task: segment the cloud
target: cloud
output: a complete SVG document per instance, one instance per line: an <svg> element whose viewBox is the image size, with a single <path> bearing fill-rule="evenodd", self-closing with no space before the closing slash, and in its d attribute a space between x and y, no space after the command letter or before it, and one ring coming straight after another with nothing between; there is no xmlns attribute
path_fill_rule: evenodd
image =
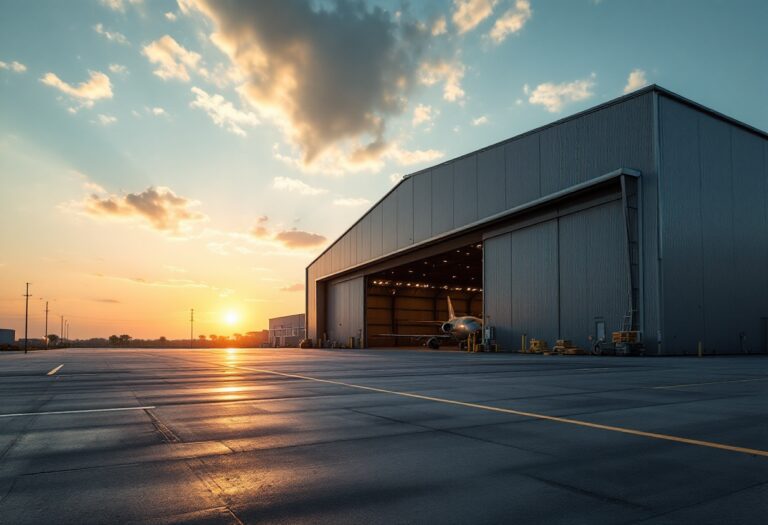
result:
<svg viewBox="0 0 768 525"><path fill-rule="evenodd" d="M344 207L356 207L368 205L370 204L370 200L365 198L336 198L333 202L334 205Z"/></svg>
<svg viewBox="0 0 768 525"><path fill-rule="evenodd" d="M208 0L185 0L181 5L184 12L196 8L214 23L215 31L210 38L231 60L244 76L244 83L238 90L257 110L260 115L277 123L289 143L299 149L303 164L312 164L322 155L344 155L349 163L365 162L383 150L387 117L402 113L408 103L406 97L414 83L419 63L429 37L428 29L408 20L407 16L394 16L380 8L369 8L362 2L342 1L330 4L309 2L266 0L255 2L236 0L225 3Z"/></svg>
<svg viewBox="0 0 768 525"><path fill-rule="evenodd" d="M304 291L305 287L304 283L300 282L299 282L280 288L280 291L291 292L295 292Z"/></svg>
<svg viewBox="0 0 768 525"><path fill-rule="evenodd" d="M99 23L92 27L95 32L101 35L110 41L125 45L129 44L128 39L122 33L109 31L104 28L103 24Z"/></svg>
<svg viewBox="0 0 768 525"><path fill-rule="evenodd" d="M115 64L110 64L108 67L109 71L116 74L127 74L128 70L126 66L114 63Z"/></svg>
<svg viewBox="0 0 768 525"><path fill-rule="evenodd" d="M387 151L387 156L391 158L400 164L406 166L433 161L443 157L444 156L444 152L432 149L424 150L410 150L402 148L398 145L395 145Z"/></svg>
<svg viewBox="0 0 768 525"><path fill-rule="evenodd" d="M431 31L432 36L438 36L447 33L447 24L445 16L441 16L434 22L432 26Z"/></svg>
<svg viewBox="0 0 768 525"><path fill-rule="evenodd" d="M55 74L51 72L46 73L40 80L43 83L55 88L71 97L80 101L83 106L92 107L95 100L106 98L112 98L113 94L110 79L106 74L96 71L89 71L89 79L74 86L63 81Z"/></svg>
<svg viewBox="0 0 768 525"><path fill-rule="evenodd" d="M459 34L465 33L477 27L480 23L491 15L498 0L454 0L454 11L452 17L454 25L457 27Z"/></svg>
<svg viewBox="0 0 768 525"><path fill-rule="evenodd" d="M105 126L112 124L116 122L117 122L117 118L113 116L104 114L98 114L97 117L97 122L102 125Z"/></svg>
<svg viewBox="0 0 768 525"><path fill-rule="evenodd" d="M527 95L530 91L529 103L544 106L547 111L552 112L560 112L566 103L584 100L590 98L594 94L592 90L595 84L595 80L596 75L593 73L588 78L557 84L549 82L538 85L532 92L527 85L523 88Z"/></svg>
<svg viewBox="0 0 768 525"><path fill-rule="evenodd" d="M0 69L7 69L12 71L16 73L21 73L26 72L27 68L25 65L17 61L12 61L11 63L7 63L0 60Z"/></svg>
<svg viewBox="0 0 768 525"><path fill-rule="evenodd" d="M483 115L472 120L472 122L471 122L473 126L479 126L487 124L489 120L487 116Z"/></svg>
<svg viewBox="0 0 768 525"><path fill-rule="evenodd" d="M527 21L531 18L532 12L529 0L516 0L515 5L500 16L495 22L489 34L489 36L494 43L499 44L505 40L511 34L516 33L522 29Z"/></svg>
<svg viewBox="0 0 768 525"><path fill-rule="evenodd" d="M627 83L623 89L623 93L627 94L648 85L649 84L646 77L646 72L641 69L633 69L628 76Z"/></svg>
<svg viewBox="0 0 768 525"><path fill-rule="evenodd" d="M218 94L210 95L205 91L197 87L190 89L195 96L195 100L190 103L191 107L203 109L213 121L217 125L235 134L246 137L246 133L241 126L254 126L259 124L259 118L253 113L239 110L231 103Z"/></svg>
<svg viewBox="0 0 768 525"><path fill-rule="evenodd" d="M325 237L321 235L295 229L278 232L275 236L275 240L279 241L289 248L309 248L321 245L326 241Z"/></svg>
<svg viewBox="0 0 768 525"><path fill-rule="evenodd" d="M153 107L148 109L150 111L152 115L157 116L163 116L167 115L167 113L164 108L160 107Z"/></svg>
<svg viewBox="0 0 768 525"><path fill-rule="evenodd" d="M398 173L393 173L388 176L389 180L393 185L399 183L402 178L402 174Z"/></svg>
<svg viewBox="0 0 768 525"><path fill-rule="evenodd" d="M92 301L97 302L109 304L119 304L122 302L120 301L115 299L107 298L93 298Z"/></svg>
<svg viewBox="0 0 768 525"><path fill-rule="evenodd" d="M75 207L90 216L124 219L140 219L156 230L172 233L176 233L183 229L188 223L206 220L206 215L190 209L200 203L177 195L170 189L166 187L150 187L140 193L130 193L124 196L91 194L82 203L76 203Z"/></svg>
<svg viewBox="0 0 768 525"><path fill-rule="evenodd" d="M115 11L121 12L125 12L126 8L126 3L132 5L138 5L143 3L143 0L100 0L101 4Z"/></svg>
<svg viewBox="0 0 768 525"><path fill-rule="evenodd" d="M142 52L152 64L157 66L153 73L164 80L177 79L187 83L190 79L189 71L196 71L206 77L208 73L204 68L200 68L201 55L195 52L189 51L167 34L159 39L152 42L144 47Z"/></svg>
<svg viewBox="0 0 768 525"><path fill-rule="evenodd" d="M257 239L275 241L290 249L300 249L313 248L321 245L325 243L327 239L321 235L296 229L296 228L274 232L268 227L269 218L266 216L262 216L257 219L257 224L250 230L250 234Z"/></svg>
<svg viewBox="0 0 768 525"><path fill-rule="evenodd" d="M412 121L412 125L415 127L421 124L431 124L434 118L438 112L428 105L418 104L414 109Z"/></svg>
<svg viewBox="0 0 768 525"><path fill-rule="evenodd" d="M426 62L421 65L419 71L419 79L422 84L430 86L443 81L443 99L447 101L454 102L460 101L464 98L465 93L461 86L461 82L465 73L465 66L460 62L439 61L431 63Z"/></svg>
<svg viewBox="0 0 768 525"><path fill-rule="evenodd" d="M166 12L164 15L166 19L173 22L174 21L176 21L177 17L177 16L175 13L171 12Z"/></svg>
<svg viewBox="0 0 768 525"><path fill-rule="evenodd" d="M287 177L278 176L273 179L273 188L298 193L302 195L320 195L328 192L328 190L311 186L300 180Z"/></svg>

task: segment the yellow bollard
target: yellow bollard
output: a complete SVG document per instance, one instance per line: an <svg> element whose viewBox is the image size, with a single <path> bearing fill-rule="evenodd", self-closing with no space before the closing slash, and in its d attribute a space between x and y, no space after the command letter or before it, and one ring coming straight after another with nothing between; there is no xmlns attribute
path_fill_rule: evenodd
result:
<svg viewBox="0 0 768 525"><path fill-rule="evenodd" d="M526 334L522 334L521 339L521 352L524 353L527 351L526 348Z"/></svg>
<svg viewBox="0 0 768 525"><path fill-rule="evenodd" d="M703 353L702 348L702 343L700 340L698 343L698 357L702 357Z"/></svg>

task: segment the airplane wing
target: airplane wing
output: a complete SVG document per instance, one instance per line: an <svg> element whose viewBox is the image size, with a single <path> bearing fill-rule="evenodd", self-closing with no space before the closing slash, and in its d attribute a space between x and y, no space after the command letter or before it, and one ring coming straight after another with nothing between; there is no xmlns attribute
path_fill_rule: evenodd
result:
<svg viewBox="0 0 768 525"><path fill-rule="evenodd" d="M370 337L385 337L400 338L423 339L437 338L440 339L450 339L452 336L448 334L375 334Z"/></svg>

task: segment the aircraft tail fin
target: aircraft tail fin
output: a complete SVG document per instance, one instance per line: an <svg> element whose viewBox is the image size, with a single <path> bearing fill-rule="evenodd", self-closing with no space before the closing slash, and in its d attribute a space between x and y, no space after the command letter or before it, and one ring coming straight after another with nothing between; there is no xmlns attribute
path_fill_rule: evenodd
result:
<svg viewBox="0 0 768 525"><path fill-rule="evenodd" d="M452 319L456 317L455 314L453 306L451 300L449 296L447 296L448 309L449 319Z"/></svg>

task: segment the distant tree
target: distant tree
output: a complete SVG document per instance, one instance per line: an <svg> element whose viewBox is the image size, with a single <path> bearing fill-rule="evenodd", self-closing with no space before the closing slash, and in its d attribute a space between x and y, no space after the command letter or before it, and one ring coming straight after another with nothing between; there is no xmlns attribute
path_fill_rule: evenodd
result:
<svg viewBox="0 0 768 525"><path fill-rule="evenodd" d="M242 338L243 337L242 334L238 333L234 333L233 336L234 339L238 340Z"/></svg>
<svg viewBox="0 0 768 525"><path fill-rule="evenodd" d="M48 334L47 338L48 340L49 345L53 345L54 346L58 344L59 340L59 336L55 334Z"/></svg>
<svg viewBox="0 0 768 525"><path fill-rule="evenodd" d="M117 346L120 342L120 338L116 335L111 335L109 338L109 344L113 346Z"/></svg>
<svg viewBox="0 0 768 525"><path fill-rule="evenodd" d="M215 334L210 334L209 337L210 340L214 342L218 339L218 336Z"/></svg>
<svg viewBox="0 0 768 525"><path fill-rule="evenodd" d="M206 336L204 335L200 335L198 336L200 341L204 341L206 340Z"/></svg>
<svg viewBox="0 0 768 525"><path fill-rule="evenodd" d="M129 342L130 342L132 338L129 334L123 334L119 336L119 340L120 344L127 346Z"/></svg>
<svg viewBox="0 0 768 525"><path fill-rule="evenodd" d="M161 336L159 339L159 343L163 346L165 346L167 343L167 339L165 336Z"/></svg>

